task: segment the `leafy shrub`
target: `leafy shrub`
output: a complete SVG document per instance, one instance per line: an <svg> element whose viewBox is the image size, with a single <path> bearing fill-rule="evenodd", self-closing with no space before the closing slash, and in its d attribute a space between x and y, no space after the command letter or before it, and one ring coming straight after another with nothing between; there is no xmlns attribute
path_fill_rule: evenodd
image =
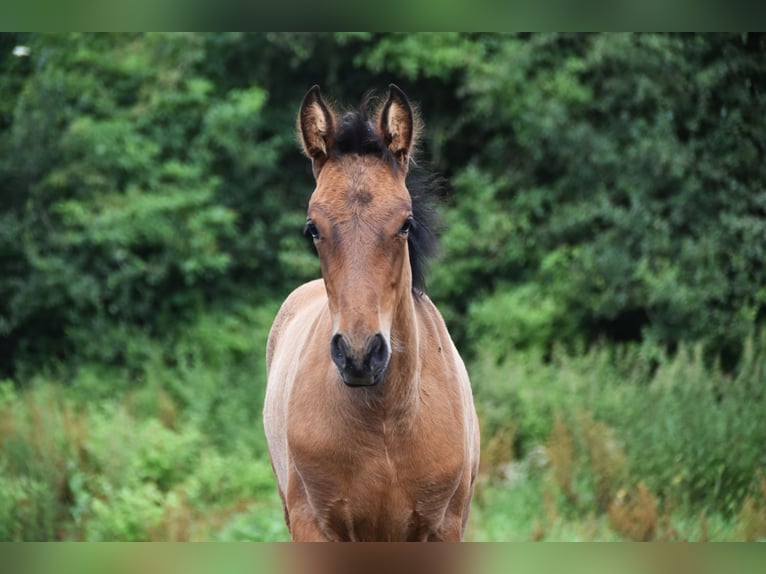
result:
<svg viewBox="0 0 766 574"><path fill-rule="evenodd" d="M47 482L27 476L13 476L8 474L6 469L0 464L0 514L0 540L7 541L44 541L51 540L55 537L56 517L56 508L55 496Z"/></svg>
<svg viewBox="0 0 766 574"><path fill-rule="evenodd" d="M123 487L115 490L107 489L107 500L95 499L92 506L92 513L85 526L85 541L149 541L151 529L157 527L162 518L165 500L162 494L153 483L145 483L135 487Z"/></svg>
<svg viewBox="0 0 766 574"><path fill-rule="evenodd" d="M254 458L252 453L242 449L238 452L227 455L223 455L218 452L206 449L202 454L197 466L183 482L183 488L188 494L192 505L200 509L212 504L223 505L245 500L251 500L270 496L275 490L274 480L271 467L268 461L261 458Z"/></svg>
<svg viewBox="0 0 766 574"><path fill-rule="evenodd" d="M261 451L262 431L246 415L251 405L234 405L243 395L218 391L221 413L239 413L250 426L237 428L235 419L227 429L234 435L210 437L195 412L196 404L185 404L180 412L171 399L166 398L167 406L147 404L162 398L161 388L144 385L121 397L86 399L83 390L94 384L93 369L85 369L87 382L75 381L67 388L39 378L24 391L16 391L11 381L0 384L0 468L4 469L0 483L0 535L7 540L49 540L55 538L99 540L197 539L206 538L249 504L254 504L276 493L270 466ZM250 376L246 360L240 377ZM115 377L121 370L101 371ZM201 395L197 398L202 404L211 398ZM216 441L229 447L221 450Z"/></svg>
<svg viewBox="0 0 766 574"><path fill-rule="evenodd" d="M707 507L731 514L739 511L743 500L766 465L765 437L762 421L766 415L762 364L766 353L762 341L749 343L749 359L737 375L727 375L706 366L699 346L693 351L683 350L671 357L639 347L616 353L605 348L579 357L557 352L549 363L532 356L514 356L499 366L484 360L472 373L485 439L513 425L516 453L523 457L548 439L547 433L560 423L571 438L569 469L565 471L575 482L562 487L574 504L578 499L577 480L581 480L595 510L604 510L617 489L643 483L661 498L686 507ZM651 370L646 363L660 362ZM622 365L614 358L623 358Z"/></svg>
<svg viewBox="0 0 766 574"><path fill-rule="evenodd" d="M46 540L57 534L57 523L66 512L67 485L71 469L84 462L87 428L78 409L62 398L60 389L46 386L35 392L20 393L12 390L14 385L8 380L0 383L0 466L2 477L0 488L0 504L9 511L1 513L7 520L0 526L8 537L15 539Z"/></svg>
<svg viewBox="0 0 766 574"><path fill-rule="evenodd" d="M468 337L475 342L477 348L499 360L503 359L510 350L546 350L561 335L557 328L561 322L561 309L556 300L541 292L539 286L529 284L497 292L471 305L468 312Z"/></svg>
<svg viewBox="0 0 766 574"><path fill-rule="evenodd" d="M252 504L243 512L234 514L213 536L214 540L224 542L244 541L271 542L289 540L289 533L285 525L281 503L277 496L273 494L269 504Z"/></svg>
<svg viewBox="0 0 766 574"><path fill-rule="evenodd" d="M265 300L259 307L243 305L199 316L171 346L168 359L146 366L145 377L148 387L165 389L213 443L225 449L235 449L241 441L260 454L265 453L265 443L260 423L266 381L265 350L269 330L278 306ZM172 368L167 368L166 362L171 362Z"/></svg>

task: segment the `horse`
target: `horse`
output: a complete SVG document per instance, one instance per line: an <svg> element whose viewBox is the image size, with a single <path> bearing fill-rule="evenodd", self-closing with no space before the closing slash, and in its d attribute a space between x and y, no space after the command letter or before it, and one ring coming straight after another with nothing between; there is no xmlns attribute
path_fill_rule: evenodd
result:
<svg viewBox="0 0 766 574"><path fill-rule="evenodd" d="M370 114L368 97L358 109L338 116L315 85L304 95L297 118L297 129L304 153L310 159L316 186L310 198L304 232L317 250L322 276L295 289L283 303L273 323L267 343L267 383L263 417L270 458L292 541L461 541L464 535L479 462L479 428L468 374L443 319L425 291L424 266L437 245L432 218L435 213L407 178L421 123L403 90L391 83L386 101Z"/></svg>

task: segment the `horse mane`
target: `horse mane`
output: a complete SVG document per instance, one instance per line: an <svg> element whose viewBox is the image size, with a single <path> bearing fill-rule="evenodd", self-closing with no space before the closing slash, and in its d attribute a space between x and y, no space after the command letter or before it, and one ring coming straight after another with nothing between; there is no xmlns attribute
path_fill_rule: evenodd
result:
<svg viewBox="0 0 766 574"><path fill-rule="evenodd" d="M440 176L412 163L405 179L412 200L413 222L408 237L408 246L413 284L413 295L420 296L426 292L426 273L429 260L439 253L438 237L441 225L441 219L436 208L438 198L443 195L445 180ZM346 111L342 116L332 140L333 144L333 154L337 157L350 154L377 156L393 170L401 169L398 163L379 134L368 113L373 96L370 91L355 110Z"/></svg>
<svg viewBox="0 0 766 574"><path fill-rule="evenodd" d="M407 186L412 199L413 213L413 223L408 236L408 246L413 284L413 292L417 297L426 292L426 274L428 263L439 251L439 234L442 222L436 207L437 201L443 192L445 183L442 177L433 173L412 169L408 172L407 181Z"/></svg>

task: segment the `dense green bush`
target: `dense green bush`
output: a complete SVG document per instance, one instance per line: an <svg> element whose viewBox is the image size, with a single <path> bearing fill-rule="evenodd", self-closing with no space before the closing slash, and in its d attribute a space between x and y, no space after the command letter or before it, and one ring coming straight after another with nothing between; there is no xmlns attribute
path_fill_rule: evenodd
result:
<svg viewBox="0 0 766 574"><path fill-rule="evenodd" d="M111 354L102 358L125 364L120 334L140 328L154 335L191 320L215 301L267 296L297 270L317 267L279 248L272 238L283 234L279 222L285 220L298 231L301 222L283 208L300 209L287 203L274 181L280 138L263 133L266 91L250 84L218 94L210 79L197 72L205 55L205 38L193 35L87 35L67 37L42 35L28 38L41 64L13 97L16 106L0 141L3 154L0 176L12 201L3 203L3 255L8 267L0 286L4 308L0 334L11 348L5 368L14 368L13 361L26 356L37 363L43 356ZM282 126L282 135L291 131L291 122ZM233 294L246 286L250 293Z"/></svg>
<svg viewBox="0 0 766 574"><path fill-rule="evenodd" d="M714 351L733 351L763 317L763 266L759 264L765 246L762 145L765 74L763 37L751 36L610 35L544 35L495 41L477 64L466 67L463 85L461 136L476 134L483 142L472 142L456 183L453 225L445 240L449 260L459 272L459 284L443 278L448 291L438 293L450 302L468 301L488 289L504 290L508 282L535 285L542 300L554 299L568 324L562 341L574 330L589 339L635 340L645 336L668 346L682 341L705 340Z"/></svg>
<svg viewBox="0 0 766 574"><path fill-rule="evenodd" d="M445 209L444 265L436 266L430 285L465 351L472 351L483 333L505 331L504 314L492 325L483 310L498 302L529 306L531 296L545 303L536 311L517 310L518 329L535 331L506 341L520 348L576 341L649 339L671 347L683 342L702 341L732 367L745 340L764 319L763 260L766 243L763 149L766 42L762 35L555 34L549 35L445 34L224 34L24 35L3 36L0 124L0 252L5 272L0 282L2 369L10 374L20 361L102 352L124 364L119 335L138 328L155 335L192 319L212 304L280 298L296 283L319 272L299 233L312 183L308 165L298 152L293 133L295 108L308 85L317 81L331 97L354 104L366 90L397 80L422 107L427 128L420 158L452 178L453 190ZM13 57L13 44L29 44L28 58Z"/></svg>
<svg viewBox="0 0 766 574"><path fill-rule="evenodd" d="M488 296L471 305L468 311L468 336L479 349L492 354L498 361L506 357L510 349L546 349L553 341L562 336L559 328L565 321L560 303L550 296L541 294L536 285L527 284L514 288L504 289ZM502 322L497 317L503 317Z"/></svg>

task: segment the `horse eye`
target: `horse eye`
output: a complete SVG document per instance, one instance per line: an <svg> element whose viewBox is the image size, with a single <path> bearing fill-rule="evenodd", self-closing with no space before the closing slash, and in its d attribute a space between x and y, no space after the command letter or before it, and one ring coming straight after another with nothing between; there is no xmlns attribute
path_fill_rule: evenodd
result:
<svg viewBox="0 0 766 574"><path fill-rule="evenodd" d="M314 223L310 221L311 222L307 222L304 228L304 235L309 236L313 239L319 239L320 235L317 227Z"/></svg>
<svg viewBox="0 0 766 574"><path fill-rule="evenodd" d="M398 234L404 235L408 234L412 227L413 223L413 221L411 217L409 217L404 223L400 229Z"/></svg>

